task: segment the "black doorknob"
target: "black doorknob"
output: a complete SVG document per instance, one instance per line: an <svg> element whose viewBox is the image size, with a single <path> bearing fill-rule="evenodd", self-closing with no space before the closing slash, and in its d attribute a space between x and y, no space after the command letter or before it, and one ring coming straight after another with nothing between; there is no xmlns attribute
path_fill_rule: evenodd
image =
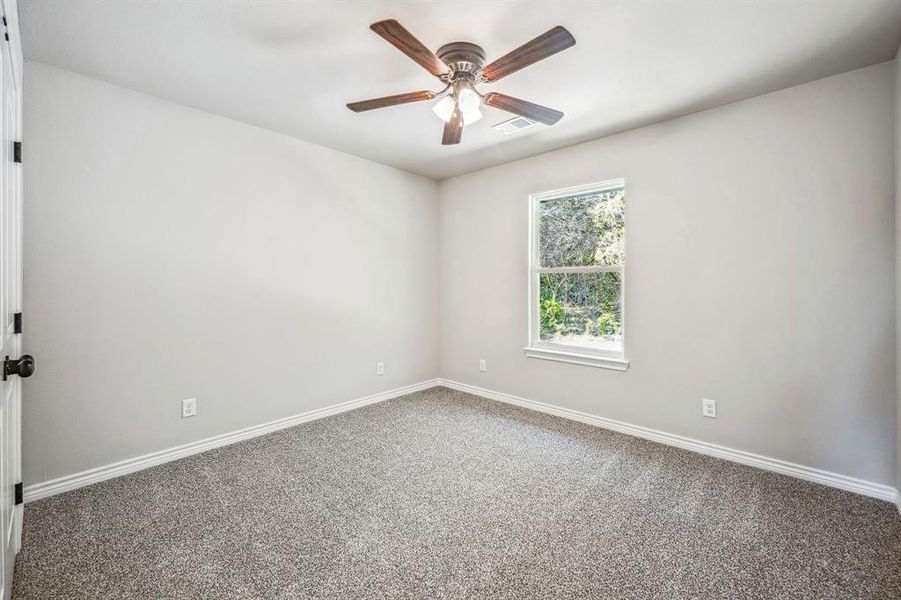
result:
<svg viewBox="0 0 901 600"><path fill-rule="evenodd" d="M32 355L21 355L19 360L11 360L8 355L4 359L3 380L5 380L11 375L17 375L24 378L29 377L34 373L35 367L35 361Z"/></svg>

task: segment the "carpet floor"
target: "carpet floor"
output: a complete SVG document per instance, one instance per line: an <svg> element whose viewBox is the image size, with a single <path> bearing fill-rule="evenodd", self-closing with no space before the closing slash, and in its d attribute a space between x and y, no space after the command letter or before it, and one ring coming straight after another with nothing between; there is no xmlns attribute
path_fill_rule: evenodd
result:
<svg viewBox="0 0 901 600"><path fill-rule="evenodd" d="M901 524L894 505L441 388L435 388L211 451L28 504L25 509L23 548L16 561L13 598L767 598L901 598Z"/></svg>

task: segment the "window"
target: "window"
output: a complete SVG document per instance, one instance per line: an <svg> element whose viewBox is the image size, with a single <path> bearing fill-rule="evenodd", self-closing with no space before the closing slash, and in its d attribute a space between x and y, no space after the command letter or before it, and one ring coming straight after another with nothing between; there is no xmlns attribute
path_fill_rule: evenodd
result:
<svg viewBox="0 0 901 600"><path fill-rule="evenodd" d="M531 195L530 319L530 341L525 353L532 357L625 370L628 364L625 360L623 296L625 257L625 187L623 179L534 195Z"/></svg>

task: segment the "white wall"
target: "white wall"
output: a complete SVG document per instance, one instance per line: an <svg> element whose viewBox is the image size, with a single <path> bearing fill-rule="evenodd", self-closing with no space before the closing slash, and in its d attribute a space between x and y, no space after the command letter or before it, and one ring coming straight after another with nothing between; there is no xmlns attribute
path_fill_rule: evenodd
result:
<svg viewBox="0 0 901 600"><path fill-rule="evenodd" d="M894 206L893 201L894 63L883 64L445 181L440 184L442 376L462 382L888 485L895 480ZM627 345L631 367L627 373L525 358L521 350L527 343L528 194L621 177L627 181ZM701 418L701 398L718 399L718 419ZM478 358L487 358L488 372L478 373Z"/></svg>
<svg viewBox="0 0 901 600"><path fill-rule="evenodd" d="M901 116L901 49L900 47L894 63L895 87L895 143L894 150L895 164L895 242L896 254L895 258L896 274L896 380L896 479L896 504L901 514L901 124L899 120Z"/></svg>
<svg viewBox="0 0 901 600"><path fill-rule="evenodd" d="M37 373L24 384L24 477L26 485L435 377L438 373L437 306L437 185L431 180L40 64L26 64L25 138L26 142L25 349L37 358ZM198 397L198 416L180 419L181 398ZM376 360L385 360L387 372L382 378L375 375Z"/></svg>
<svg viewBox="0 0 901 600"><path fill-rule="evenodd" d="M452 379L885 484L901 481L901 445L896 444L894 253L894 62L876 66L435 184L424 178L36 63L26 64L26 350L38 358L38 373L24 384L24 483L30 484L441 375ZM525 358L528 193L625 176L628 187L628 322L630 371L623 373ZM199 416L181 420L180 399L198 396ZM701 397L719 400L717 421L700 418ZM373 374L376 360L387 362L385 377ZM478 358L488 359L488 373L478 373Z"/></svg>

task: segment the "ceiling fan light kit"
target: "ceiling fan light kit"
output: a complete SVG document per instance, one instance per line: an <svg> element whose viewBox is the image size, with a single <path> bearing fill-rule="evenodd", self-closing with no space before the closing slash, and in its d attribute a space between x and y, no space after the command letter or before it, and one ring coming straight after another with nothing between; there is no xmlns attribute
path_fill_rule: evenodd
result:
<svg viewBox="0 0 901 600"><path fill-rule="evenodd" d="M443 145L457 144L461 141L463 127L474 123L482 118L481 105L491 106L547 125L553 125L563 117L562 112L496 92L481 94L475 87L483 83L491 83L574 45L576 40L564 27L557 26L484 67L485 53L480 46L467 42L454 42L446 44L433 53L394 19L371 24L371 29L443 82L446 86L436 93L426 90L349 103L347 107L355 113L413 102L440 98L432 110L445 124L442 140Z"/></svg>

